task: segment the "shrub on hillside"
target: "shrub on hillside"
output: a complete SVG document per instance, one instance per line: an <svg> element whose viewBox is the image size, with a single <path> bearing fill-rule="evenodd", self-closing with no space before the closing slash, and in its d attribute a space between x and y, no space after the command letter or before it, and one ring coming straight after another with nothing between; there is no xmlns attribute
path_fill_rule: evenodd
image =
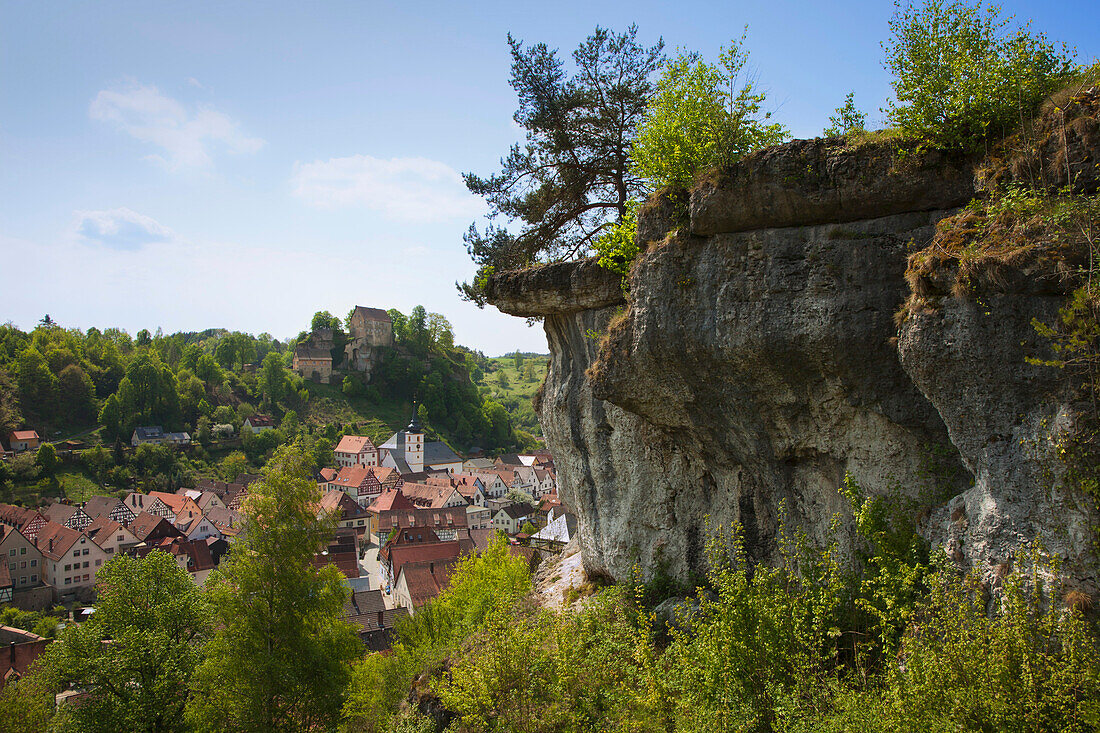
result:
<svg viewBox="0 0 1100 733"><path fill-rule="evenodd" d="M1012 31L1008 27L1011 19L1001 19L999 7L969 0L928 0L922 5L896 3L894 15L890 22L891 38L882 44L886 54L885 67L894 74L893 86L897 100L888 105L889 120L904 131L943 148L966 151L977 150L992 136L1003 137L1022 121L1034 115L1043 99L1062 85L1076 69L1068 49L1056 50L1044 34L1031 32L1027 24Z"/></svg>

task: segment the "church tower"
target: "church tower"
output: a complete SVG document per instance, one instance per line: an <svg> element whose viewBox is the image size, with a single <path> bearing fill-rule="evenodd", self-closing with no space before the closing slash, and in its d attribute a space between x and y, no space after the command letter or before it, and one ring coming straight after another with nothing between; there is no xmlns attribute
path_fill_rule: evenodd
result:
<svg viewBox="0 0 1100 733"><path fill-rule="evenodd" d="M418 422L416 406L414 402L412 419L405 431L404 442L405 446L404 455L405 461L412 472L422 472L424 468L424 434Z"/></svg>

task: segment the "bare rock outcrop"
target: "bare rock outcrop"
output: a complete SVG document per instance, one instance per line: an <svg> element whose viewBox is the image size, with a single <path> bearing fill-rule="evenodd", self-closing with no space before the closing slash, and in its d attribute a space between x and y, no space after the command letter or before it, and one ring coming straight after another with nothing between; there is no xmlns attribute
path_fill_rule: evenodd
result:
<svg viewBox="0 0 1100 733"><path fill-rule="evenodd" d="M556 461L562 498L578 513L581 550L587 572L625 578L635 564L685 577L702 569L707 527L740 521L751 558L773 559L781 520L823 541L837 516L843 533L850 533L850 511L840 490L847 472L871 495L906 497L919 507L922 532L960 562L992 574L1028 541L1039 539L1065 559L1073 577L1092 591L1096 584L1089 532L1098 519L1069 493L1050 486L1039 455L1052 427L1073 418L1055 371L1026 365L1024 357L1040 348L1030 319L1050 316L1059 303L1057 292L1002 293L995 302L952 302L896 326L893 318L910 293L904 277L908 254L932 240L936 223L974 195L974 162L930 154L901 163L884 143L848 149L837 139L793 142L758 153L692 191L688 200L656 199L642 209L638 234L644 249L630 275L628 303L613 277L590 262L560 264L492 278L488 300L507 314L543 317L552 360L537 410Z"/></svg>

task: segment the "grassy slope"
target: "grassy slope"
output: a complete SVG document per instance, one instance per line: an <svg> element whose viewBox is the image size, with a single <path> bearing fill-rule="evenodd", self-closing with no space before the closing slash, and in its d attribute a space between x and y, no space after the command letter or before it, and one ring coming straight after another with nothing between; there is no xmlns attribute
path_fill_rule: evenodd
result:
<svg viewBox="0 0 1100 733"><path fill-rule="evenodd" d="M532 416L531 400L544 379L549 360L549 356L525 357L525 367L528 360L536 363L536 378L532 381L525 381L514 365L514 358L510 356L491 358L490 363L496 371L486 373L478 386L487 397L500 401L508 408L508 401L515 400L521 410ZM511 409L514 424L528 430L533 430L535 435L541 435L541 429L535 424L528 427L522 427L523 419ZM507 375L509 384L505 387L500 387L497 375L502 372Z"/></svg>
<svg viewBox="0 0 1100 733"><path fill-rule="evenodd" d="M407 425L412 413L412 404L402 400L385 401L377 403L362 397L349 397L343 393L338 385L324 385L306 381L306 386L310 396L304 415L299 415L303 422L318 425L338 423L346 427L354 423L359 423L359 433L370 437L376 444L380 444L394 433Z"/></svg>

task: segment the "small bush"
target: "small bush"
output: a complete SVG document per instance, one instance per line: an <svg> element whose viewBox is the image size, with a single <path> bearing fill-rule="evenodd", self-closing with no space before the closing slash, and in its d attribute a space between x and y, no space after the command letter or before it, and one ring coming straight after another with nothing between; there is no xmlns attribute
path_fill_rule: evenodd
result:
<svg viewBox="0 0 1100 733"><path fill-rule="evenodd" d="M656 189L663 187L684 188L692 183L697 173L715 167L726 167L753 150L781 142L790 135L781 124L767 122L771 114L762 110L766 95L758 90L753 80L746 72L748 53L744 49L745 34L721 50L718 65L708 63L695 53L681 53L665 64L645 117L640 125L632 156L636 172Z"/></svg>
<svg viewBox="0 0 1100 733"><path fill-rule="evenodd" d="M993 136L1002 137L1034 115L1043 99L1061 86L1075 71L1071 53L1063 47L1059 52L1042 33L1031 33L1027 24L1013 31L1008 29L1010 19L1001 19L998 6L963 0L927 0L922 6L895 2L895 13L890 22L891 38L882 45L886 54L885 67L894 74L893 86L897 100L888 105L889 119L903 130L942 148L965 151L977 150Z"/></svg>

